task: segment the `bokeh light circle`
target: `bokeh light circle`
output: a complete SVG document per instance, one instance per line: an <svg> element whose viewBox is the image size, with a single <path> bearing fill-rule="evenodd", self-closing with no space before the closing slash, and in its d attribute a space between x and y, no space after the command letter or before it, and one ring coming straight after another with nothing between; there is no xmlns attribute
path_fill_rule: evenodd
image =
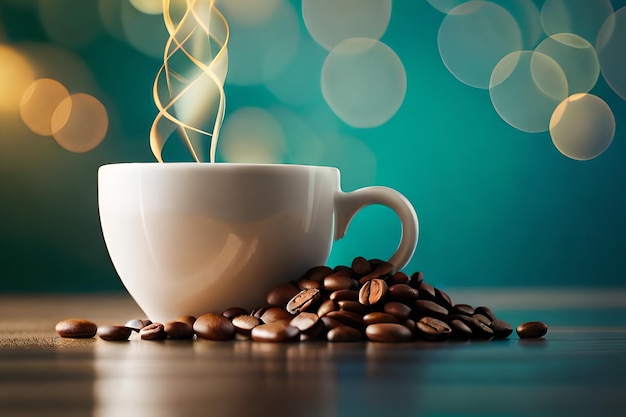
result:
<svg viewBox="0 0 626 417"><path fill-rule="evenodd" d="M626 7L622 7L609 17L603 25L598 36L596 47L599 59L602 74L607 83L617 95L626 101L626 61L625 57L626 45Z"/></svg>
<svg viewBox="0 0 626 417"><path fill-rule="evenodd" d="M572 33L577 34L591 43L595 43L598 34L602 25L614 10L610 0L545 0L541 10L541 22L544 29L548 35L552 35L560 33Z"/></svg>
<svg viewBox="0 0 626 417"><path fill-rule="evenodd" d="M226 118L222 127L218 149L223 159L228 162L267 163L278 163L282 162L285 149L285 140L283 131L279 122L266 110L254 107L245 107L236 111Z"/></svg>
<svg viewBox="0 0 626 417"><path fill-rule="evenodd" d="M438 47L443 63L456 78L463 83L476 88L488 88L491 72L498 62L506 55L522 48L522 38L518 23L507 10L497 4L484 1L471 1L462 4L451 10L442 21L438 34Z"/></svg>
<svg viewBox="0 0 626 417"><path fill-rule="evenodd" d="M305 25L314 40L329 51L339 43L347 39L359 37L361 38L380 39L385 32L389 23L392 7L392 0L302 0L302 13Z"/></svg>
<svg viewBox="0 0 626 417"><path fill-rule="evenodd" d="M297 51L300 39L300 25L296 11L290 3L282 1L267 22L260 26L248 26L239 24L236 19L232 19L226 10L224 14L230 25L229 56L229 64L228 83L235 85L256 85L275 77L290 63Z"/></svg>
<svg viewBox="0 0 626 417"><path fill-rule="evenodd" d="M52 127L52 118L55 111L61 102L69 97L69 92L62 84L55 80L47 78L35 80L26 90L22 98L20 106L20 115L22 120L29 129L35 133L44 136L51 136L64 126L58 123L54 131Z"/></svg>
<svg viewBox="0 0 626 417"><path fill-rule="evenodd" d="M550 121L550 135L555 146L563 155L576 160L587 160L592 159L603 153L611 145L615 132L615 119L613 113L607 103L597 96L590 94L581 93L570 96L557 106Z"/></svg>
<svg viewBox="0 0 626 417"><path fill-rule="evenodd" d="M342 120L353 127L366 128L378 126L386 122L398 111L405 97L407 85L405 69L400 59L390 47L377 40L362 38L351 38L340 43L330 52L323 65L321 79L322 93L328 105Z"/></svg>
<svg viewBox="0 0 626 417"><path fill-rule="evenodd" d="M546 55L532 51L517 51L507 55L497 64L491 76L489 92L492 103L496 111L504 121L519 130L532 133L547 131L549 127L549 122L554 110L561 101L566 98L568 90L566 76L556 61Z"/></svg>
<svg viewBox="0 0 626 417"><path fill-rule="evenodd" d="M88 94L82 93L73 94L60 102L53 114L51 121L53 134L54 138L60 146L67 150L78 153L90 151L99 145L105 137L108 129L108 115L105 107L98 99Z"/></svg>
<svg viewBox="0 0 626 417"><path fill-rule="evenodd" d="M165 26L162 15L148 14L142 12L137 9L127 1L123 1L121 7L121 22L124 35L126 39L134 48L148 56L156 58L163 58L164 48L169 35Z"/></svg>
<svg viewBox="0 0 626 417"><path fill-rule="evenodd" d="M427 0L430 5L441 12L447 14L451 10L459 5L470 0Z"/></svg>
<svg viewBox="0 0 626 417"><path fill-rule="evenodd" d="M134 7L139 11L145 14L158 15L163 13L163 1L147 0L129 0L133 7Z"/></svg>
<svg viewBox="0 0 626 417"><path fill-rule="evenodd" d="M569 94L588 92L594 87L598 79L600 72L600 66L597 54L593 46L585 39L575 34L567 33L559 33L551 36L542 41L535 50L548 56L555 60L564 72L567 78Z"/></svg>
<svg viewBox="0 0 626 417"><path fill-rule="evenodd" d="M102 27L100 18L98 5L96 1L54 0L39 0L38 7L39 18L46 33L56 42L69 47L77 47L85 45L94 39L99 33Z"/></svg>
<svg viewBox="0 0 626 417"><path fill-rule="evenodd" d="M17 50L5 45L0 45L0 112L12 112L19 109L21 99L25 91L35 79L34 71L26 57Z"/></svg>
<svg viewBox="0 0 626 417"><path fill-rule="evenodd" d="M215 4L220 11L226 16L228 16L229 23L244 26L260 26L265 24L274 16L278 9L285 0L217 0Z"/></svg>

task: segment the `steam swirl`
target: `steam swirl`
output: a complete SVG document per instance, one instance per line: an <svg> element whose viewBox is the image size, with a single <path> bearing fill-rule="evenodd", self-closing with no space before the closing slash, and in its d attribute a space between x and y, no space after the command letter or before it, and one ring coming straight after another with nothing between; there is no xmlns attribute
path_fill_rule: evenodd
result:
<svg viewBox="0 0 626 417"><path fill-rule="evenodd" d="M228 63L227 47L229 35L228 22L214 4L216 0L179 0L174 2L163 0L163 12L164 20L169 36L165 47L163 64L158 72L153 85L153 97L159 112L152 125L150 133L150 147L158 162L163 162L162 152L166 142L176 132L187 147L197 163L205 160L207 142L210 142L209 161L215 162L216 147L220 129L224 117L225 103L224 84Z"/></svg>

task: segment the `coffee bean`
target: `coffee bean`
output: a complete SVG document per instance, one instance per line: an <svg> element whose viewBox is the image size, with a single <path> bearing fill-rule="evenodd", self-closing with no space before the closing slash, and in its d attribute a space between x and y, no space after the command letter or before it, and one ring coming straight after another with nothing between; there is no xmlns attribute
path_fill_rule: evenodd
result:
<svg viewBox="0 0 626 417"><path fill-rule="evenodd" d="M198 317L193 326L194 332L201 338L211 340L229 340L233 338L235 334L235 329L231 321L224 316L212 313L207 313Z"/></svg>
<svg viewBox="0 0 626 417"><path fill-rule="evenodd" d="M169 321L163 325L165 333L169 339L179 340L192 339L194 335L192 324L180 321Z"/></svg>
<svg viewBox="0 0 626 417"><path fill-rule="evenodd" d="M289 312L282 308L276 307L270 307L261 315L260 320L264 323L268 323L280 321L282 320L289 321L293 318L293 315L289 313Z"/></svg>
<svg viewBox="0 0 626 417"><path fill-rule="evenodd" d="M448 315L448 310L444 307L431 300L417 300L414 305L414 311L418 317L429 316L429 317L442 318Z"/></svg>
<svg viewBox="0 0 626 417"><path fill-rule="evenodd" d="M138 332L144 327L153 323L149 320L145 319L133 319L128 321L127 321L124 326L127 327L131 328L133 331Z"/></svg>
<svg viewBox="0 0 626 417"><path fill-rule="evenodd" d="M407 286L410 282L410 279L408 275L401 271L397 271L391 276L389 280L391 285L396 284L407 284Z"/></svg>
<svg viewBox="0 0 626 417"><path fill-rule="evenodd" d="M266 296L266 300L267 304L271 306L275 306L284 308L289 301L301 291L297 286L291 283L283 283L285 284L280 284L274 287L268 292Z"/></svg>
<svg viewBox="0 0 626 417"><path fill-rule="evenodd" d="M480 314L486 317L491 321L495 320L496 316L493 311L489 308L484 306L480 306L475 308L475 314Z"/></svg>
<svg viewBox="0 0 626 417"><path fill-rule="evenodd" d="M98 328L96 324L88 320L77 318L70 318L58 322L55 326L55 330L61 337L68 338L90 338L96 335Z"/></svg>
<svg viewBox="0 0 626 417"><path fill-rule="evenodd" d="M286 307L287 313L296 314L305 311L309 308L320 298L321 294L319 289L308 289L301 291L294 296L287 302Z"/></svg>
<svg viewBox="0 0 626 417"><path fill-rule="evenodd" d="M411 319L408 319L404 321L404 325L411 333L412 334L412 338L415 338L417 335L417 330L416 323L415 321Z"/></svg>
<svg viewBox="0 0 626 417"><path fill-rule="evenodd" d="M289 325L295 327L300 331L301 335L301 340L303 340L302 336L305 336L304 340L316 339L322 332L324 328L324 325L320 318L314 313L302 312L293 318L289 323Z"/></svg>
<svg viewBox="0 0 626 417"><path fill-rule="evenodd" d="M425 340L434 341L440 341L447 340L451 334L452 330L448 324L438 319L431 317L426 316L417 321L416 326L420 334Z"/></svg>
<svg viewBox="0 0 626 417"><path fill-rule="evenodd" d="M354 289L358 287L358 282L350 275L343 273L336 272L332 274L325 277L323 283L324 289L330 292L341 290L347 290Z"/></svg>
<svg viewBox="0 0 626 417"><path fill-rule="evenodd" d="M340 325L329 330L326 337L329 342L358 342L363 340L363 335L361 331L357 329L347 326Z"/></svg>
<svg viewBox="0 0 626 417"><path fill-rule="evenodd" d="M376 278L369 281L365 282L359 291L359 302L364 305L373 305L383 301L387 294L388 287L384 280Z"/></svg>
<svg viewBox="0 0 626 417"><path fill-rule="evenodd" d="M489 326L492 330L494 334L494 338L498 339L502 339L506 338L511 335L513 330L511 325L505 321L500 319L496 319L491 322Z"/></svg>
<svg viewBox="0 0 626 417"><path fill-rule="evenodd" d="M165 332L163 324L156 322L142 328L139 332L140 336L142 340L163 340L167 338L168 334Z"/></svg>
<svg viewBox="0 0 626 417"><path fill-rule="evenodd" d="M336 310L336 306L334 301L330 299L327 299L321 303L317 311L317 316L321 317L325 316L328 312Z"/></svg>
<svg viewBox="0 0 626 417"><path fill-rule="evenodd" d="M368 307L364 305L357 301L342 300L338 302L339 310L352 312L360 315L364 315L369 311Z"/></svg>
<svg viewBox="0 0 626 417"><path fill-rule="evenodd" d="M376 265L372 272L362 277L359 281L362 284L373 279L384 279L391 274L393 274L395 269L394 265L388 262L383 262L379 263L381 264Z"/></svg>
<svg viewBox="0 0 626 417"><path fill-rule="evenodd" d="M222 315L230 320L240 315L248 315L249 313L247 310L241 307L231 307L222 312Z"/></svg>
<svg viewBox="0 0 626 417"><path fill-rule="evenodd" d="M284 322L280 321L266 324L262 324L253 328L251 332L251 336L253 340L261 342L286 342L298 340L300 332L297 328L289 325Z"/></svg>
<svg viewBox="0 0 626 417"><path fill-rule="evenodd" d="M453 305L452 301L449 295L442 290L435 288L435 301L447 309L451 309Z"/></svg>
<svg viewBox="0 0 626 417"><path fill-rule="evenodd" d="M411 331L402 324L394 323L375 323L377 324L372 324L366 327L365 332L368 339L374 342L387 342L391 343L400 342L407 342L413 339Z"/></svg>
<svg viewBox="0 0 626 417"><path fill-rule="evenodd" d="M520 338L540 338L544 336L548 331L548 327L545 323L537 321L530 321L519 325L516 330L517 333Z"/></svg>
<svg viewBox="0 0 626 417"><path fill-rule="evenodd" d="M422 282L423 282L424 278L424 274L421 272L414 272L410 277L409 285L413 287L414 288L419 289Z"/></svg>
<svg viewBox="0 0 626 417"><path fill-rule="evenodd" d="M249 315L240 315L232 319L232 323L235 330L236 334L248 338L250 337L252 329L261 324L261 320L259 318Z"/></svg>
<svg viewBox="0 0 626 417"><path fill-rule="evenodd" d="M489 326L473 317L458 315L454 318L458 319L464 323L471 329L473 334L473 338L487 340L493 338L494 334L492 329Z"/></svg>
<svg viewBox="0 0 626 417"><path fill-rule="evenodd" d="M132 329L124 326L115 325L99 326L97 330L97 335L102 339L108 341L126 341L130 336Z"/></svg>
<svg viewBox="0 0 626 417"><path fill-rule="evenodd" d="M394 316L390 314L382 312L371 312L363 315L363 322L365 326L377 323L399 323L399 320Z"/></svg>
<svg viewBox="0 0 626 417"><path fill-rule="evenodd" d="M335 319L331 318L332 317L325 316L321 317L321 320L327 330L330 330L336 327L343 326L345 325Z"/></svg>
<svg viewBox="0 0 626 417"><path fill-rule="evenodd" d="M406 284L395 284L389 287L389 298L393 300L398 301L409 304L411 304L417 300L419 296L418 290Z"/></svg>
<svg viewBox="0 0 626 417"><path fill-rule="evenodd" d="M357 276L363 276L372 272L372 268L370 263L365 258L361 257L357 257L352 261L351 268Z"/></svg>
<svg viewBox="0 0 626 417"><path fill-rule="evenodd" d="M187 315L183 315L185 316L180 316L175 319L174 321L176 321L186 323L193 327L194 322L196 321L196 317L195 316Z"/></svg>
<svg viewBox="0 0 626 417"><path fill-rule="evenodd" d="M333 292L329 294L329 299L334 301L337 302L343 300L358 301L359 291L355 290L338 290Z"/></svg>
<svg viewBox="0 0 626 417"><path fill-rule="evenodd" d="M421 299L434 301L436 298L436 293L435 288L423 280L420 284L419 290L419 295Z"/></svg>
<svg viewBox="0 0 626 417"><path fill-rule="evenodd" d="M492 321L486 316L482 314L478 313L476 313L472 315L473 318L487 325L488 326L490 325Z"/></svg>
<svg viewBox="0 0 626 417"><path fill-rule="evenodd" d="M363 321L363 317L358 314L346 311L333 311L328 313L325 317L331 318L345 325L359 329L364 327Z"/></svg>
<svg viewBox="0 0 626 417"><path fill-rule="evenodd" d="M450 312L450 313L454 314L458 314L467 316L471 316L475 313L475 309L470 305L466 304L455 304L452 308Z"/></svg>
<svg viewBox="0 0 626 417"><path fill-rule="evenodd" d="M392 315L398 319L399 321L403 321L409 318L412 310L409 306L403 303L396 301L389 301L384 304L383 309L384 312Z"/></svg>
<svg viewBox="0 0 626 417"><path fill-rule="evenodd" d="M456 340L468 340L473 337L473 333L470 327L462 321L458 319L454 319L450 321L449 325L451 329L451 333L450 338Z"/></svg>
<svg viewBox="0 0 626 417"><path fill-rule="evenodd" d="M322 282L325 277L333 273L334 271L333 269L327 266L316 266L309 269L300 279L306 279L315 281Z"/></svg>
<svg viewBox="0 0 626 417"><path fill-rule="evenodd" d="M296 282L296 283L298 287L300 290L311 289L322 289L323 287L322 282L309 279L301 279Z"/></svg>
<svg viewBox="0 0 626 417"><path fill-rule="evenodd" d="M354 272L351 267L350 267L343 265L339 265L334 268L333 267L333 272L336 273L352 276L354 273Z"/></svg>

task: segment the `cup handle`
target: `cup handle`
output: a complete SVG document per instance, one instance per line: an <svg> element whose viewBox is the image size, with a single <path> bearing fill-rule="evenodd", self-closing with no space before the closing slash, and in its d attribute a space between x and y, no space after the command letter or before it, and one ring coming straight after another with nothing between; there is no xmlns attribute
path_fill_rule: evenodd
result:
<svg viewBox="0 0 626 417"><path fill-rule="evenodd" d="M335 197L335 227L334 240L341 239L345 234L351 220L359 210L367 206L377 204L391 208L400 219L402 227L401 239L398 248L388 261L398 270L404 268L410 260L416 248L419 232L419 225L417 215L410 201L396 190L381 186L370 186L350 192L338 192Z"/></svg>

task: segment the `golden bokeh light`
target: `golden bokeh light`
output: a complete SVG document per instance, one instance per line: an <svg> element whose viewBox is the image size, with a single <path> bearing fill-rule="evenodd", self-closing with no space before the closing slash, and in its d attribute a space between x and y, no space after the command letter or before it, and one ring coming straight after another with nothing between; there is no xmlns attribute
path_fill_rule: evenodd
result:
<svg viewBox="0 0 626 417"><path fill-rule="evenodd" d="M108 115L105 107L98 99L88 94L82 93L78 93L70 96L61 101L52 116L52 131L55 132L53 136L59 145L65 149L73 152L80 153L90 151L99 145L105 137L108 129Z"/></svg>
<svg viewBox="0 0 626 417"><path fill-rule="evenodd" d="M19 109L21 99L25 91L34 80L35 76L33 69L27 59L18 51L6 45L0 45L0 112L13 112Z"/></svg>
<svg viewBox="0 0 626 417"><path fill-rule="evenodd" d="M54 131L52 125L52 117L59 104L69 97L69 92L63 85L55 80L46 78L34 81L26 90L22 98L20 106L20 115L23 121L30 130L37 134L44 136L51 136L64 126L57 123Z"/></svg>
<svg viewBox="0 0 626 417"><path fill-rule="evenodd" d="M162 1L150 0L129 0L132 5L139 11L145 14L158 15L163 13Z"/></svg>

